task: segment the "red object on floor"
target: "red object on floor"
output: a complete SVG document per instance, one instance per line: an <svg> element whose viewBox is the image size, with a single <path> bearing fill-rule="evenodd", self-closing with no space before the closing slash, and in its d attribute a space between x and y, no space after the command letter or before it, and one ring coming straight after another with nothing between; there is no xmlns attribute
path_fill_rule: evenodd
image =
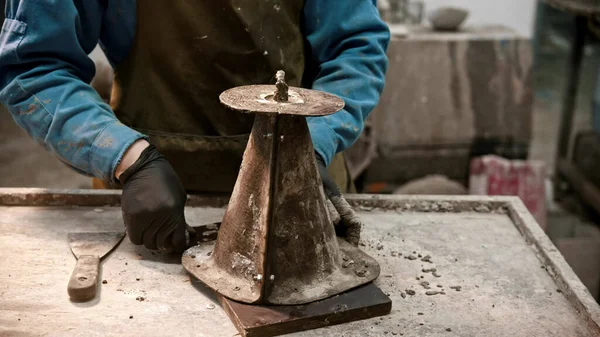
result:
<svg viewBox="0 0 600 337"><path fill-rule="evenodd" d="M471 161L470 168L469 190L471 195L488 195L493 196L498 195L519 196L542 229L546 230L546 222L545 185L546 171L544 162L538 161L508 160L501 157L491 155L475 158Z"/></svg>

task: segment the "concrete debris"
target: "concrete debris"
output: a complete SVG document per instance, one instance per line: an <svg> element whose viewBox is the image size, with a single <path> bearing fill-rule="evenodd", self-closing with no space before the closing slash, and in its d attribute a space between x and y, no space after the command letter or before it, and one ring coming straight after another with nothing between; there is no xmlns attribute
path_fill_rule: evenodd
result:
<svg viewBox="0 0 600 337"><path fill-rule="evenodd" d="M364 277L366 274L366 270L364 269L359 269L355 271L355 274L360 277Z"/></svg>

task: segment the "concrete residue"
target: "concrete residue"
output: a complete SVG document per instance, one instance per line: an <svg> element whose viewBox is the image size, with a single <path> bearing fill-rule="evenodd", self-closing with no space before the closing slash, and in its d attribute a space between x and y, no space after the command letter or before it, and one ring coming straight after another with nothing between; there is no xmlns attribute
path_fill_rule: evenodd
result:
<svg viewBox="0 0 600 337"><path fill-rule="evenodd" d="M241 255L239 252L235 252L232 257L232 270L240 270L242 274L246 277L252 277L257 274L256 269L254 265L250 259L245 256Z"/></svg>
<svg viewBox="0 0 600 337"><path fill-rule="evenodd" d="M437 295L439 294L443 294L443 292L439 291L427 291L425 294L429 296Z"/></svg>
<svg viewBox="0 0 600 337"><path fill-rule="evenodd" d="M425 212L448 213L475 212L484 213L508 214L508 208L503 202L491 203L484 201L474 201L470 202L456 201L438 201L420 200L408 201L382 200L375 197L371 200L355 200L349 199L348 201L352 206L357 208L362 211L372 210L376 206L378 210L386 210L395 211L399 213L410 212Z"/></svg>

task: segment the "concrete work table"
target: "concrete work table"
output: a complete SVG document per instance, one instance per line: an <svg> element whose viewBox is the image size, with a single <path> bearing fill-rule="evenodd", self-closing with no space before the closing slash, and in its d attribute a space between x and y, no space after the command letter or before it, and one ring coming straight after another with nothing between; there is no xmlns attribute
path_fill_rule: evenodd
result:
<svg viewBox="0 0 600 337"><path fill-rule="evenodd" d="M297 333L289 336L582 336L599 336L600 308L519 200L515 198L351 196L350 201L365 222L362 248L381 263L381 275L375 283L394 301L391 314L383 317ZM66 290L68 281L76 261L67 244L67 232L123 229L118 191L50 191L26 189L0 189L0 277L0 336L235 336L236 330L209 290L190 278L180 264L180 257L159 255L132 245L127 237L102 263L99 288L96 298L91 302L80 304L70 302ZM191 196L185 214L191 225L207 224L222 220L226 199ZM440 278L421 270L435 267ZM426 295L426 291L443 291L445 294ZM422 260L419 256L431 256L431 263ZM420 284L427 280L431 289L427 290Z"/></svg>

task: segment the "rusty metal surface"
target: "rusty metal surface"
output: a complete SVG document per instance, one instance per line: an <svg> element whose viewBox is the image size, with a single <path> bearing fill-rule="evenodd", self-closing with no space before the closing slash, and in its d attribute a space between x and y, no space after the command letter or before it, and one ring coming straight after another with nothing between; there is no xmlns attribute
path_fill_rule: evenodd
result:
<svg viewBox="0 0 600 337"><path fill-rule="evenodd" d="M339 249L339 266L327 273L322 273L317 283L315 278L300 277L297 281L294 277L275 282L267 304L281 305L302 304L330 297L369 282L376 278L380 273L380 267L376 260L364 252L351 245L341 238L334 239ZM203 282L207 278L205 274L210 273L210 285L213 290L230 298L244 296L248 293L252 294L252 283L245 282L241 279L234 277L217 266L211 257L215 248L215 241L202 243L187 250L182 257L182 265L190 274ZM306 262L299 261L305 267L304 271L310 272L316 269L312 266L306 266ZM283 267L292 268L298 267L286 263ZM301 260L303 255L297 254L296 259ZM234 296L227 296L226 293L234 293ZM303 276L302 273L295 276Z"/></svg>
<svg viewBox="0 0 600 337"><path fill-rule="evenodd" d="M230 89L222 93L219 98L222 103L231 108L240 112L261 114L270 113L304 116L323 116L331 114L343 109L344 105L344 101L338 97L331 94L313 90L294 87L289 87L288 94L289 97L287 102L278 102L274 100L275 89L275 85L250 85Z"/></svg>
<svg viewBox="0 0 600 337"><path fill-rule="evenodd" d="M266 206L270 204L271 190L272 160L276 123L276 116L257 115L244 156L238 177L226 212L222 222L214 254L199 266L187 264L185 256L197 255L191 251L184 256L183 263L187 270L212 288L226 296L242 302L253 303L261 300L262 290L264 286L264 270L266 249L267 229L269 213Z"/></svg>
<svg viewBox="0 0 600 337"><path fill-rule="evenodd" d="M275 86L276 86L273 98L276 102L288 102L289 98L289 87L285 82L285 72L281 70L276 72L276 82Z"/></svg>
<svg viewBox="0 0 600 337"><path fill-rule="evenodd" d="M497 197L365 196L347 196L366 223L362 249L379 261L382 275L374 282L395 302L390 316L299 333L290 336L318 337L331 336L361 337L400 336L482 336L570 336L591 337L600 335L600 309L560 254L517 198ZM138 335L189 336L235 336L235 328L208 290L185 273L177 257L156 255L125 240L104 262L101 288L96 299L84 305L70 303L63 286L75 263L64 239L69 231L120 230L121 211L118 207L79 207L42 205L38 200L51 199L40 195L35 205L0 206L0 242L3 248L0 261L1 309L0 335L54 335L63 337L80 336L123 336L135 331ZM191 197L198 207L186 207L186 218L191 225L210 223L223 216L223 208L213 208L211 198ZM429 296L415 276L425 276L435 289L437 283L443 284L446 294ZM87 195L85 201L96 204L109 193L118 199L119 193L112 191L100 196L91 191L73 191L72 195ZM432 256L431 264L402 258L413 251ZM438 268L441 279L422 272L422 266ZM54 195L51 202L68 204L73 198ZM5 194L24 194L19 189L0 189L0 197ZM460 284L461 292L448 288ZM414 290L416 295L406 295L406 289Z"/></svg>
<svg viewBox="0 0 600 337"><path fill-rule="evenodd" d="M207 244L188 249L181 260L186 270L216 291L229 298L246 303L277 304L283 305L307 303L335 295L374 280L379 274L379 267L376 261L348 244L341 250L326 208L307 124L304 117L257 115L233 194L222 222L216 244Z"/></svg>
<svg viewBox="0 0 600 337"><path fill-rule="evenodd" d="M68 236L69 247L77 259L81 256L86 255L98 256L100 259L110 252L114 248L118 245L125 235L123 231L119 232L77 232L69 233Z"/></svg>
<svg viewBox="0 0 600 337"><path fill-rule="evenodd" d="M343 108L343 100L322 92L288 87L285 81L285 72L279 71L276 75L276 86L249 86L230 89L221 95L221 101L231 108L257 114L235 186L214 247L206 246L189 249L183 256L183 266L191 273L217 292L229 298L246 303L275 304L281 305L304 304L332 296L374 280L379 274L379 267L376 261L348 245L341 251L327 208L310 135L305 116L320 116L335 112Z"/></svg>

